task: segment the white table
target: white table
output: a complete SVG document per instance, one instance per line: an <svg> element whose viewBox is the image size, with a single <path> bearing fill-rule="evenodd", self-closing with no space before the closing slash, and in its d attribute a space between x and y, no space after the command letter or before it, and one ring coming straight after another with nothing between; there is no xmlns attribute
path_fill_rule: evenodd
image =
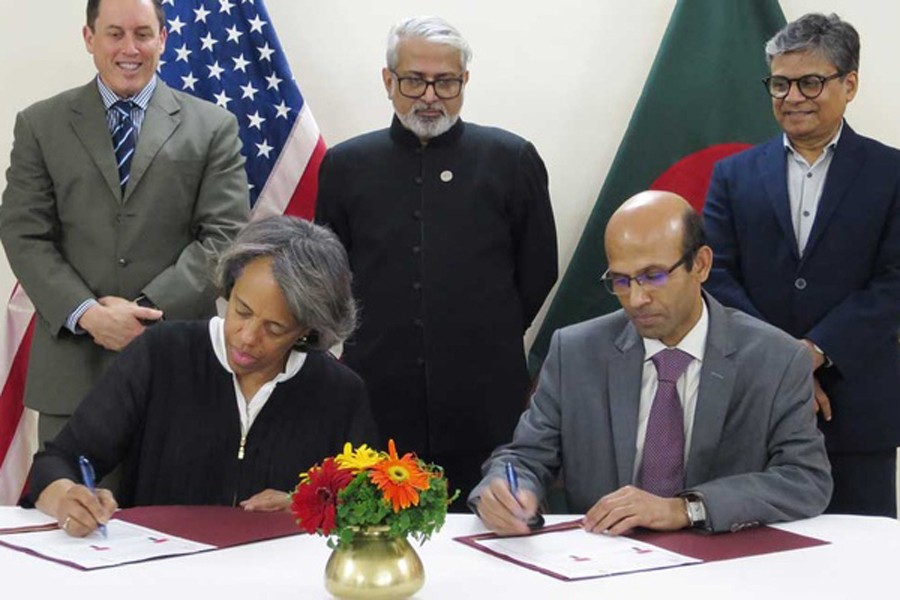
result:
<svg viewBox="0 0 900 600"><path fill-rule="evenodd" d="M416 598L467 600L486 598L609 599L615 598L706 599L833 599L898 598L900 566L900 521L884 518L825 516L781 526L788 530L830 541L829 545L747 558L576 582L565 582L519 567L453 541L453 537L483 531L476 517L452 514L441 533L417 549L426 567L426 585ZM330 552L323 538L301 535L207 553L84 572L0 546L0 579L5 593L30 599L95 600L99 598L149 600L185 598L228 600L329 598L323 587L324 566ZM573 516L548 517L550 523L573 518Z"/></svg>

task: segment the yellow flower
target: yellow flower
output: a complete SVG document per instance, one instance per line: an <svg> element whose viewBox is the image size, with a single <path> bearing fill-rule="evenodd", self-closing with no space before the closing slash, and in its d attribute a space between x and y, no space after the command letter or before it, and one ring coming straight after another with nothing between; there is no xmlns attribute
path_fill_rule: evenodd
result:
<svg viewBox="0 0 900 600"><path fill-rule="evenodd" d="M335 457L335 461L340 468L350 470L356 473L363 471L379 463L383 458L383 454L370 448L365 443L354 450L349 442L345 443L343 452Z"/></svg>

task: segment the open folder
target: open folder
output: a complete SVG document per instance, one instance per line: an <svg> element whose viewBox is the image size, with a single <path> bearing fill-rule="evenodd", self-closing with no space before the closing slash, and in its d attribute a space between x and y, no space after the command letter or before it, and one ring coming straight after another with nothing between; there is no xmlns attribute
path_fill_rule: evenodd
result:
<svg viewBox="0 0 900 600"><path fill-rule="evenodd" d="M723 560L823 545L830 542L764 526L735 532L709 535L694 531L659 532L640 530L625 536L610 536L585 532L581 528L580 519L542 528L524 536L502 537L492 533L484 533L453 538L459 542L502 559L562 580L571 581Z"/></svg>
<svg viewBox="0 0 900 600"><path fill-rule="evenodd" d="M216 506L151 506L119 510L108 525L109 536L105 539L96 533L84 538L73 538L56 529L48 531L45 527L38 527L24 532L0 535L0 544L73 567L88 570L219 549L254 542L293 535L301 533L290 513L280 512L275 513L251 512L239 508Z"/></svg>

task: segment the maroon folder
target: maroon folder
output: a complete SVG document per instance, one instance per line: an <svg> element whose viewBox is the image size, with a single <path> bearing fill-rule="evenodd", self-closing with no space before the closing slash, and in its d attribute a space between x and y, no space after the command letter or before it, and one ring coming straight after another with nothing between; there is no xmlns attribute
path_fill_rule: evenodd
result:
<svg viewBox="0 0 900 600"><path fill-rule="evenodd" d="M766 526L762 526L730 533L707 534L691 530L685 530L673 532L663 532L640 530L630 533L627 537L705 562L710 562L758 555L824 545L830 542ZM565 581L574 580L564 576L496 552L478 543L482 540L495 539L499 537L491 532L453 538L459 542L502 559ZM552 525L526 535L537 536L581 527L580 519ZM604 577L609 575L598 575L595 577Z"/></svg>
<svg viewBox="0 0 900 600"><path fill-rule="evenodd" d="M250 512L239 508L219 506L147 506L125 509L117 512L114 518L163 532L170 535L222 548L293 535L301 533L291 514L286 512Z"/></svg>
<svg viewBox="0 0 900 600"><path fill-rule="evenodd" d="M219 506L147 506L120 510L114 515L113 520L120 520L155 530L165 534L212 546L214 550L260 541L295 535L302 533L291 514L286 512L250 512L239 508ZM66 560L40 554L10 541L0 544L22 552L82 570L113 567L132 563L126 562L106 566L86 568ZM19 532L40 531L58 527L54 525L17 528ZM165 559L172 556L163 555L131 562ZM17 531L9 530L3 533L14 533Z"/></svg>
<svg viewBox="0 0 900 600"><path fill-rule="evenodd" d="M709 562L766 554L829 544L831 542L765 526L762 526L729 533L707 534L691 531L662 532L643 530L632 533L628 537L663 548L667 550Z"/></svg>

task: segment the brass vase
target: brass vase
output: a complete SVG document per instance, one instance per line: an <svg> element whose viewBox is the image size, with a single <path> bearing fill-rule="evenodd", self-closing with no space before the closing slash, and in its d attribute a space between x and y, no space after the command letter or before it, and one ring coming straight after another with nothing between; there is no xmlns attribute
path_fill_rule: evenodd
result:
<svg viewBox="0 0 900 600"><path fill-rule="evenodd" d="M359 530L349 544L341 544L333 550L325 569L325 584L327 591L336 597L350 599L404 598L414 594L424 586L425 577L423 564L414 549L405 538L393 539L388 537L388 526L374 526Z"/></svg>

